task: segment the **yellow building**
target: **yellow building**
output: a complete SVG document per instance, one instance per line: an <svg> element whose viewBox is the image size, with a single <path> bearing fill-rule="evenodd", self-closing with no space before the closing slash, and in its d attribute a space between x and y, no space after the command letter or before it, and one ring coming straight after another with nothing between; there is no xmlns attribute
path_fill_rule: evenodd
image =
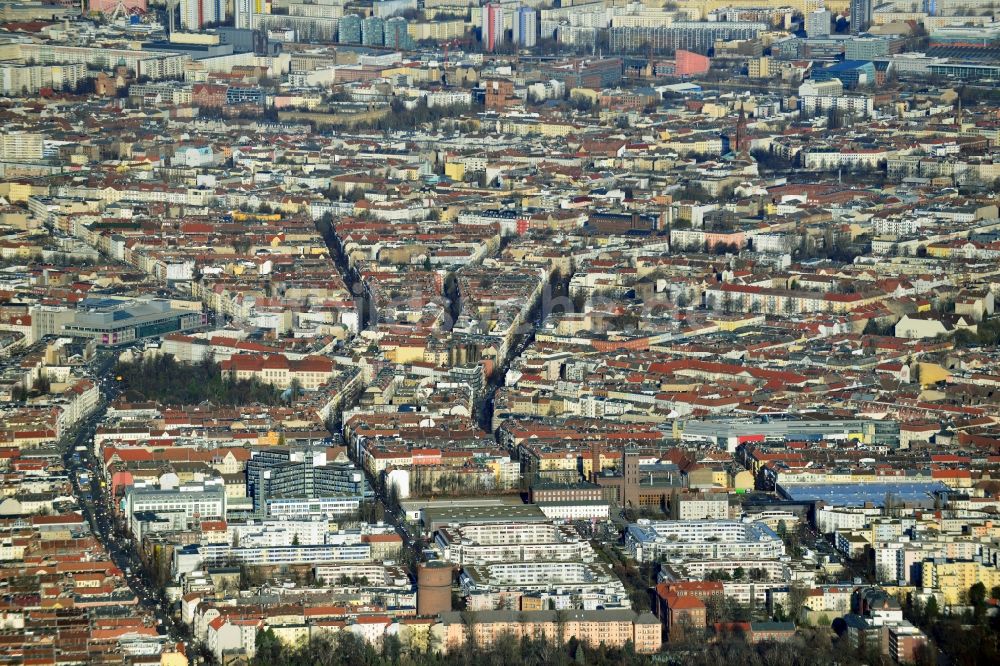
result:
<svg viewBox="0 0 1000 666"><path fill-rule="evenodd" d="M935 385L939 382L948 380L950 376L950 372L941 365L936 363L922 362L918 362L917 366L919 382L922 387L931 386Z"/></svg>
<svg viewBox="0 0 1000 666"><path fill-rule="evenodd" d="M429 618L400 618L398 621L398 635L403 645L412 650L427 651L432 646L431 639L432 629L437 620Z"/></svg>
<svg viewBox="0 0 1000 666"><path fill-rule="evenodd" d="M415 67L404 65L393 67L382 70L381 74L383 78L390 78L398 76L405 76L416 82L438 82L441 78L441 71L436 67Z"/></svg>
<svg viewBox="0 0 1000 666"><path fill-rule="evenodd" d="M407 30L410 36L414 41L431 40L449 40L462 37L466 30L465 22L461 20L451 20L449 21L421 22L415 22L407 24ZM453 9L447 8L445 12L450 13ZM431 10L427 13L435 13Z"/></svg>
<svg viewBox="0 0 1000 666"><path fill-rule="evenodd" d="M44 194L48 192L42 188L34 188L30 183L24 182L6 182L0 184L0 196L4 196L10 203L27 202L28 198L34 194Z"/></svg>
<svg viewBox="0 0 1000 666"><path fill-rule="evenodd" d="M490 645L499 640L517 640L521 637L543 637L549 641L564 640L570 636L593 645L603 644L620 648L630 641L638 654L650 654L659 650L662 640L662 626L659 620L649 612L639 614L621 610L604 610L600 611L569 611L563 621L558 621L555 611L528 611L517 613L509 611L482 611L473 625L462 621L462 614L455 612L442 613L435 629L440 644L445 651L459 649L467 641L466 632L472 630L475 642L481 645Z"/></svg>
<svg viewBox="0 0 1000 666"><path fill-rule="evenodd" d="M752 58L748 63L748 76L752 79L770 79L773 74L771 67L771 59L768 57Z"/></svg>
<svg viewBox="0 0 1000 666"><path fill-rule="evenodd" d="M444 175L449 178L455 181L464 181L466 170L465 164L460 162L446 162L444 169Z"/></svg>
<svg viewBox="0 0 1000 666"><path fill-rule="evenodd" d="M933 560L927 560L922 563L922 578L924 587L939 590L946 605L955 605L963 602L970 588L977 583L982 583L988 592L994 587L1000 585L1000 570L972 561L957 561L937 562Z"/></svg>
<svg viewBox="0 0 1000 666"><path fill-rule="evenodd" d="M422 344L407 344L401 343L391 348L387 346L383 348L387 359L395 363L402 364L410 363L424 360L424 354L426 346Z"/></svg>
<svg viewBox="0 0 1000 666"><path fill-rule="evenodd" d="M183 653L175 651L167 651L160 654L160 666L188 666L189 662L187 657Z"/></svg>
<svg viewBox="0 0 1000 666"><path fill-rule="evenodd" d="M755 481L754 476L749 470L741 470L730 476L729 487L734 490L752 490L755 486Z"/></svg>
<svg viewBox="0 0 1000 666"><path fill-rule="evenodd" d="M281 220L281 215L276 213L255 213L249 212L233 211L232 214L234 221L244 221L251 220L273 222L277 222Z"/></svg>
<svg viewBox="0 0 1000 666"><path fill-rule="evenodd" d="M764 323L765 319L764 315L760 314L736 313L738 314L727 315L723 314L715 315L708 320L718 326L718 330L722 331L731 332L748 326L761 325Z"/></svg>
<svg viewBox="0 0 1000 666"><path fill-rule="evenodd" d="M301 618L298 623L281 625L279 624L272 624L269 628L273 630L276 637L283 643L289 646L301 645L307 641L311 632L309 626L301 622Z"/></svg>

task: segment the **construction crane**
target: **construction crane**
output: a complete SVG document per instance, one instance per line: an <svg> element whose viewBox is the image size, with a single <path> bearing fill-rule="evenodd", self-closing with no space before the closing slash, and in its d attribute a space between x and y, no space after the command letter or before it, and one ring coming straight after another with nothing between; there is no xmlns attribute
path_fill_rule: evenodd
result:
<svg viewBox="0 0 1000 666"><path fill-rule="evenodd" d="M448 85L447 76L447 69L449 62L449 49L453 46L465 46L469 41L457 38L445 42L443 45L442 81L443 85Z"/></svg>

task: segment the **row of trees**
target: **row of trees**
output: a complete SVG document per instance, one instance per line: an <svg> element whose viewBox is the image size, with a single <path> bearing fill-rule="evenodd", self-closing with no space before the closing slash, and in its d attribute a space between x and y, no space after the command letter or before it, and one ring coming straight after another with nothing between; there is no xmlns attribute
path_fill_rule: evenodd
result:
<svg viewBox="0 0 1000 666"><path fill-rule="evenodd" d="M715 570L710 572L705 576L705 580L714 581L741 581L745 580L752 581L764 581L768 579L768 575L766 570L762 568L752 568L748 571L741 567L737 567L730 573L723 570Z"/></svg>
<svg viewBox="0 0 1000 666"><path fill-rule="evenodd" d="M574 664L635 666L653 663L698 666L812 666L818 664L839 664L843 666L888 663L886 656L854 647L845 635L831 640L830 630L806 628L787 642L762 641L750 644L739 631L718 635L708 642L700 632L692 632L670 642L660 654L640 655L628 644L622 648L613 648L602 644L594 648L572 636L561 645L543 638L500 637L487 646L470 642L446 653L433 649L410 649L397 636L386 636L377 647L349 631L317 636L295 648L285 647L271 630L258 632L254 666L378 666L390 664L404 666L441 666L477 664L504 666L567 666Z"/></svg>
<svg viewBox="0 0 1000 666"><path fill-rule="evenodd" d="M409 110L401 100L393 99L390 103L390 113L383 117L373 120L360 123L355 125L355 129L372 129L382 131L395 131L415 129L427 123L433 123L450 118L467 115L472 109L466 105L453 105L429 107L424 99L413 108Z"/></svg>
<svg viewBox="0 0 1000 666"><path fill-rule="evenodd" d="M335 634L321 634L294 648L283 645L271 629L258 632L255 657L251 662L253 666L379 666L391 664L401 666L465 666L469 664L487 664L501 666L568 666L572 664L590 664L594 666L635 666L654 663L652 657L636 654L632 647L614 648L603 645L591 647L571 638L561 646L541 638L519 638L500 639L487 646L481 646L471 641L457 649L444 653L432 646L428 649L410 649L395 635L386 636L378 647L349 631L342 631Z"/></svg>

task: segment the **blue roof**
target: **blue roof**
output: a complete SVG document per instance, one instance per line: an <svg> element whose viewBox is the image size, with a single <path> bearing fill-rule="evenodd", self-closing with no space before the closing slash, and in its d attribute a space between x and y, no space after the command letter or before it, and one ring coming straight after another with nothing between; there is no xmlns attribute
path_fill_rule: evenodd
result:
<svg viewBox="0 0 1000 666"><path fill-rule="evenodd" d="M847 71L857 69L867 65L871 65L871 61L863 60L847 60L833 64L828 67L824 68L824 71Z"/></svg>
<svg viewBox="0 0 1000 666"><path fill-rule="evenodd" d="M782 492L790 499L798 501L821 500L835 506L860 506L866 503L870 503L875 506L883 506L886 493L891 493L894 502L932 502L934 493L939 492L948 492L949 488L941 482L903 482L892 482L821 484L791 484L781 487Z"/></svg>

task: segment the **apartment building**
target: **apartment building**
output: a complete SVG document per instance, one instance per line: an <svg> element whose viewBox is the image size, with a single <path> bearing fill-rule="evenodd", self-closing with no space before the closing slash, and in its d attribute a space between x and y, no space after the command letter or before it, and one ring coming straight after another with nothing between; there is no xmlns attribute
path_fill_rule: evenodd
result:
<svg viewBox="0 0 1000 666"><path fill-rule="evenodd" d="M332 562L367 562L371 560L371 545L361 542L348 544L299 545L234 547L230 544L195 544L175 553L176 572L191 571L209 566L221 566L233 561L252 566L265 566L299 564L318 564Z"/></svg>
<svg viewBox="0 0 1000 666"><path fill-rule="evenodd" d="M770 288L753 285L724 284L714 285L705 290L706 303L710 309L734 312L758 312L768 314L796 314L810 312L822 312L845 313L881 300L882 295L844 294ZM840 153L830 153L827 155L840 155Z"/></svg>
<svg viewBox="0 0 1000 666"><path fill-rule="evenodd" d="M440 528L435 535L434 544L444 560L461 565L477 565L499 562L519 562L543 560L588 562L594 560L594 552L588 542L580 537L573 528L546 523L509 523L476 523Z"/></svg>
<svg viewBox="0 0 1000 666"><path fill-rule="evenodd" d="M191 59L191 55L156 51L70 46L43 43L35 44L19 44L21 58L47 65L81 64L103 70L109 70L119 65L123 65L134 72L138 78L147 77L151 80L182 79L184 75L184 67Z"/></svg>
<svg viewBox="0 0 1000 666"><path fill-rule="evenodd" d="M9 161L35 161L42 160L44 156L44 138L42 134L26 132L5 132L0 135L0 160Z"/></svg>
<svg viewBox="0 0 1000 666"><path fill-rule="evenodd" d="M650 48L657 53L671 53L681 49L703 54L713 47L716 40L754 39L769 29L766 23L742 21L724 22L676 21L668 25L658 26L641 26L611 27L608 32L611 52L620 53L638 52Z"/></svg>
<svg viewBox="0 0 1000 666"><path fill-rule="evenodd" d="M784 555L785 551L781 538L767 526L759 523L746 523L729 520L692 520L658 521L641 520L636 523L630 524L626 532L626 548L635 559L645 562L657 561L662 557L684 559L717 559L730 558L753 559L774 559Z"/></svg>
<svg viewBox="0 0 1000 666"><path fill-rule="evenodd" d="M81 63L75 64L36 65L9 63L2 63L0 67L0 94L13 96L18 95L37 93L44 88L50 88L54 90L75 89L78 84L86 79L88 74L87 66Z"/></svg>
<svg viewBox="0 0 1000 666"><path fill-rule="evenodd" d="M729 518L729 502L728 495L720 493L700 493L696 494L677 496L675 518L679 520L724 520Z"/></svg>
<svg viewBox="0 0 1000 666"><path fill-rule="evenodd" d="M1000 584L1000 569L977 561L958 561L940 558L923 561L922 566L922 584L924 588L940 592L944 605L951 605L960 603L963 596L975 583L982 583L988 591Z"/></svg>
<svg viewBox="0 0 1000 666"><path fill-rule="evenodd" d="M506 562L463 566L458 582L467 598L468 607L480 610L520 606L520 597L545 594L556 607L567 609L629 608L631 604L624 586L605 563L597 562L526 561L522 562Z"/></svg>
<svg viewBox="0 0 1000 666"><path fill-rule="evenodd" d="M870 96L802 96L799 101L800 109L810 115L818 115L831 112L840 113L860 117L871 117L874 113L874 101Z"/></svg>
<svg viewBox="0 0 1000 666"><path fill-rule="evenodd" d="M596 610L592 611L571 611L560 614L555 611L486 611L478 613L474 624L470 625L459 612L441 613L439 630L445 651L459 649L466 644L468 631L473 631L476 642L481 645L490 645L497 640L517 639L522 636L541 636L551 642L573 638L591 645L604 644L611 647L621 647L630 641L639 654L655 653L661 647L661 621L649 612L639 613L629 610Z"/></svg>

